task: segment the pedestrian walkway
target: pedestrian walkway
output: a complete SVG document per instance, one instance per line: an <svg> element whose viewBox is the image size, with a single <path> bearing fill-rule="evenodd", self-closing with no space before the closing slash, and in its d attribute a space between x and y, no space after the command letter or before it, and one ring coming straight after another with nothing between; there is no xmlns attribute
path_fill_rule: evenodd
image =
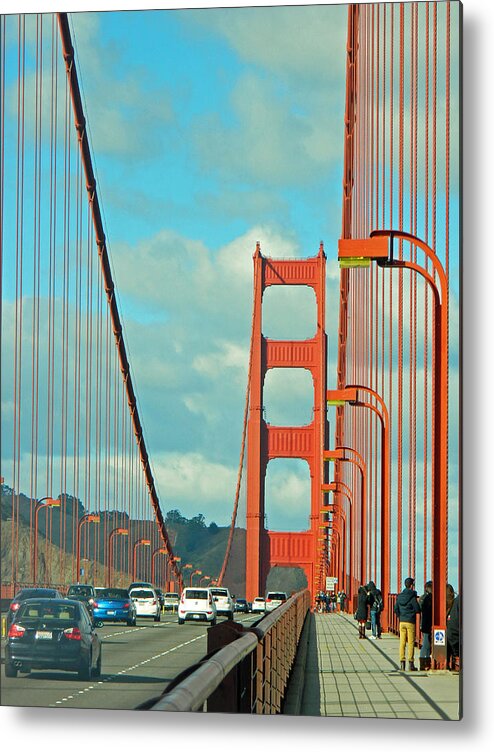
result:
<svg viewBox="0 0 494 752"><path fill-rule="evenodd" d="M447 671L405 672L399 670L399 643L397 635L383 634L380 640L359 640L357 623L350 615L337 613L323 614L311 614L308 626L308 640L300 652L300 662L294 674L298 677L290 686L285 712L305 716L328 716L378 718L455 720L461 719L461 675Z"/></svg>

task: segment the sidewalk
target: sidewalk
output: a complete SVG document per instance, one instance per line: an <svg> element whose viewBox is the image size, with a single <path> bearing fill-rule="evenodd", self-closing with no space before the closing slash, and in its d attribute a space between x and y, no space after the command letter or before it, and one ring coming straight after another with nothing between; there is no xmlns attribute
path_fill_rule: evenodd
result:
<svg viewBox="0 0 494 752"><path fill-rule="evenodd" d="M336 613L316 614L310 616L306 654L300 659L306 663L298 666L299 688L290 686L286 713L307 716L326 716L456 720L460 719L461 675L446 671L428 672L403 672L399 670L399 643L397 635L383 634L380 640L359 640L357 622L349 615ZM419 665L417 649L415 664Z"/></svg>

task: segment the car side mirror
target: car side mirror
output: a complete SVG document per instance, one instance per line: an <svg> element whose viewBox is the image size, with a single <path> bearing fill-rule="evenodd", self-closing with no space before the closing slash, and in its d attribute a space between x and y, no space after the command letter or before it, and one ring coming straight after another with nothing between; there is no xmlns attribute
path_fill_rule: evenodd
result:
<svg viewBox="0 0 494 752"><path fill-rule="evenodd" d="M236 597L236 596L234 593L232 596L232 599L235 599Z"/></svg>

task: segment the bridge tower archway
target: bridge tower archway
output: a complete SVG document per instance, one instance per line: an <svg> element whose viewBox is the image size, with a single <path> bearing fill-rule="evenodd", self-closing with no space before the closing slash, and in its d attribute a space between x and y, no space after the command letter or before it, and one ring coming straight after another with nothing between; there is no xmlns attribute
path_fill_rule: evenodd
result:
<svg viewBox="0 0 494 752"><path fill-rule="evenodd" d="M325 482L323 452L328 440L328 427L326 415L326 377L327 337L325 331L325 305L326 259L321 243L318 256L305 259L275 259L262 256L259 244L254 255L254 310L252 342L251 375L249 389L249 412L247 426L247 458L246 571L246 598L251 600L261 593L265 593L268 573L273 566L299 567L304 571L311 594L315 597L317 564L317 545L319 529L321 498L321 485ZM307 461L310 473L310 516L308 529L298 532L275 532L265 528L265 484L268 461L277 458L297 458ZM313 288L316 299L317 323L315 336L304 340L275 340L264 337L262 330L262 302L264 290L272 285L304 285ZM311 371L314 391L313 416L310 424L302 426L274 426L265 422L263 393L266 373L270 368L304 368Z"/></svg>

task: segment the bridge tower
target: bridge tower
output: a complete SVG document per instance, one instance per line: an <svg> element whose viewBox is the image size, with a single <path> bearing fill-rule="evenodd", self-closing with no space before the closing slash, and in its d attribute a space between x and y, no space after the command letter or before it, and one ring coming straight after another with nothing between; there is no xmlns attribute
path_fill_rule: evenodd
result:
<svg viewBox="0 0 494 752"><path fill-rule="evenodd" d="M321 244L317 257L305 259L275 259L263 257L258 243L254 257L254 310L247 443L246 597L250 600L265 593L267 577L272 566L300 567L306 574L309 589L314 597L317 568L317 548L322 498L321 485L324 481L323 449L327 446L328 428L326 416L327 340L325 329L325 302L326 258ZM311 481L310 516L308 529L300 532L278 532L265 529L265 481L268 462L276 458L300 458L308 463ZM265 338L262 333L262 302L264 290L271 285L290 285L309 286L314 290L317 307L317 327L315 336L307 340L275 340ZM263 393L265 376L269 368L305 368L311 372L314 389L313 421L307 426L272 426L263 419Z"/></svg>

